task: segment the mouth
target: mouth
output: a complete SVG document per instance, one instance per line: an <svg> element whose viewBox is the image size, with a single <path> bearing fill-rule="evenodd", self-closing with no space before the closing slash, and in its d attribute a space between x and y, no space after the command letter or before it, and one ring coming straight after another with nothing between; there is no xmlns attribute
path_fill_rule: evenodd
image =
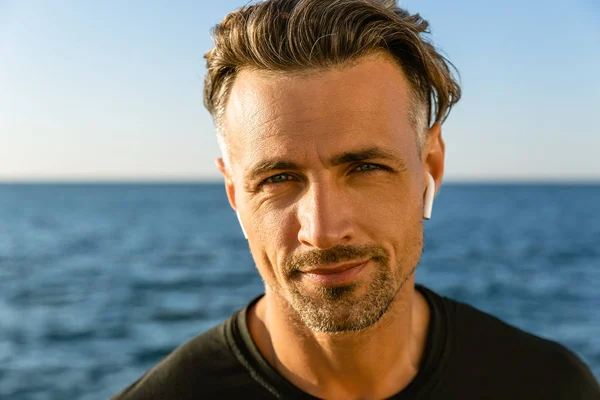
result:
<svg viewBox="0 0 600 400"><path fill-rule="evenodd" d="M324 286L335 286L347 284L357 279L358 276L362 270L364 270L370 259L360 261L337 264L330 266L320 266L302 271L303 276L314 283Z"/></svg>

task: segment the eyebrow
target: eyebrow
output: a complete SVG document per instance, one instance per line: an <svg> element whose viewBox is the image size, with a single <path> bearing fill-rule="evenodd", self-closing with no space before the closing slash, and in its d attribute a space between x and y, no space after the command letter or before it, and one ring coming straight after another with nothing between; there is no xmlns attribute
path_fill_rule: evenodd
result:
<svg viewBox="0 0 600 400"><path fill-rule="evenodd" d="M361 149L353 151L345 152L334 156L328 161L327 166L332 167L338 166L351 163L373 159L384 159L392 161L399 165L400 169L405 169L406 165L405 161L392 153L377 147ZM272 171L281 170L286 170L297 171L303 169L297 164L290 161L279 159L272 159L259 162L248 170L246 174L246 180L252 180L259 176Z"/></svg>
<svg viewBox="0 0 600 400"><path fill-rule="evenodd" d="M404 168L405 163L402 159L392 153L377 147L372 147L374 148L360 149L356 151L346 152L336 156L332 157L329 163L330 166L337 166L354 162L362 161L372 159L384 159L401 163Z"/></svg>

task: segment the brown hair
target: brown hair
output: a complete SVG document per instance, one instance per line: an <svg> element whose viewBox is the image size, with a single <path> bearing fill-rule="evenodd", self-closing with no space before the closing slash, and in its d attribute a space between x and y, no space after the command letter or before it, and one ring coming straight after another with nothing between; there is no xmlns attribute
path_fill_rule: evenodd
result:
<svg viewBox="0 0 600 400"><path fill-rule="evenodd" d="M394 0L268 0L263 2L246 6L228 14L213 30L214 47L205 54L207 65L204 92L205 105L219 126L231 87L239 71L244 68L280 72L301 72L343 66L357 61L362 57L379 52L387 53L397 61L408 79L413 93L413 101L409 116L419 132L416 138L421 148L425 140L425 128L435 122L444 122L452 107L460 99L461 89L450 70L453 65L419 34L429 33L428 23L417 14L412 15L397 6Z"/></svg>

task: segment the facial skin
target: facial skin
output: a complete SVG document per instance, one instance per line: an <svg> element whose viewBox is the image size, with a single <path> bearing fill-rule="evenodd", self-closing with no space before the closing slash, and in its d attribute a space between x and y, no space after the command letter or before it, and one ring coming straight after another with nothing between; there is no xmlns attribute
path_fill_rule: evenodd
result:
<svg viewBox="0 0 600 400"><path fill-rule="evenodd" d="M409 87L401 71L388 57L372 56L353 67L300 77L292 75L271 75L258 71L242 71L233 87L225 113L225 125L231 166L220 164L228 182L228 193L233 206L239 211L249 238L250 248L262 277L271 290L286 301L306 325L313 330L330 333L361 330L377 322L388 308L398 291L415 269L421 254L423 230L422 219L424 170L415 141L415 128L408 120ZM308 278L305 271L334 264L367 261L355 280L341 285L321 285Z"/></svg>
<svg viewBox="0 0 600 400"><path fill-rule="evenodd" d="M416 143L416 132L408 117L411 98L408 82L398 65L387 55L373 54L352 65L303 75L241 70L233 85L224 114L223 130L226 137L228 162L218 158L217 165L224 175L227 194L232 207L239 212L254 260L265 283L265 295L250 312L249 325L255 342L268 361L290 381L313 395L330 398L359 395L363 398L382 398L396 393L416 375L424 346L429 311L425 301L414 289L413 273L419 261L423 246L423 202L427 181L426 174L431 173L439 187L443 173L444 147L438 123L429 129L427 144L420 158ZM350 276L333 278L323 272L351 266ZM378 340L355 341L347 335L376 336ZM298 347L289 346L291 339Z"/></svg>

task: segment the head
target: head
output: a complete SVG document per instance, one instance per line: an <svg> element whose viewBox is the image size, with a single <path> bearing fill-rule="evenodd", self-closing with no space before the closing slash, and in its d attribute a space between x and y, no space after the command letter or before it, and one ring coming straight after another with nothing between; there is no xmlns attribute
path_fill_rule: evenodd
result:
<svg viewBox="0 0 600 400"><path fill-rule="evenodd" d="M404 283L410 280L419 261L423 246L423 202L429 174L433 176L438 188L443 176L444 148L440 127L461 92L450 72L448 63L422 36L428 24L417 15L410 15L389 1L367 0L272 0L242 8L228 15L214 30L215 47L206 54L208 71L205 82L205 102L215 121L223 157L216 162L224 176L228 198L247 232L250 249L267 289L291 310L293 315L313 330L327 332L359 331L373 325L384 315ZM331 279L321 272L361 265Z"/></svg>

